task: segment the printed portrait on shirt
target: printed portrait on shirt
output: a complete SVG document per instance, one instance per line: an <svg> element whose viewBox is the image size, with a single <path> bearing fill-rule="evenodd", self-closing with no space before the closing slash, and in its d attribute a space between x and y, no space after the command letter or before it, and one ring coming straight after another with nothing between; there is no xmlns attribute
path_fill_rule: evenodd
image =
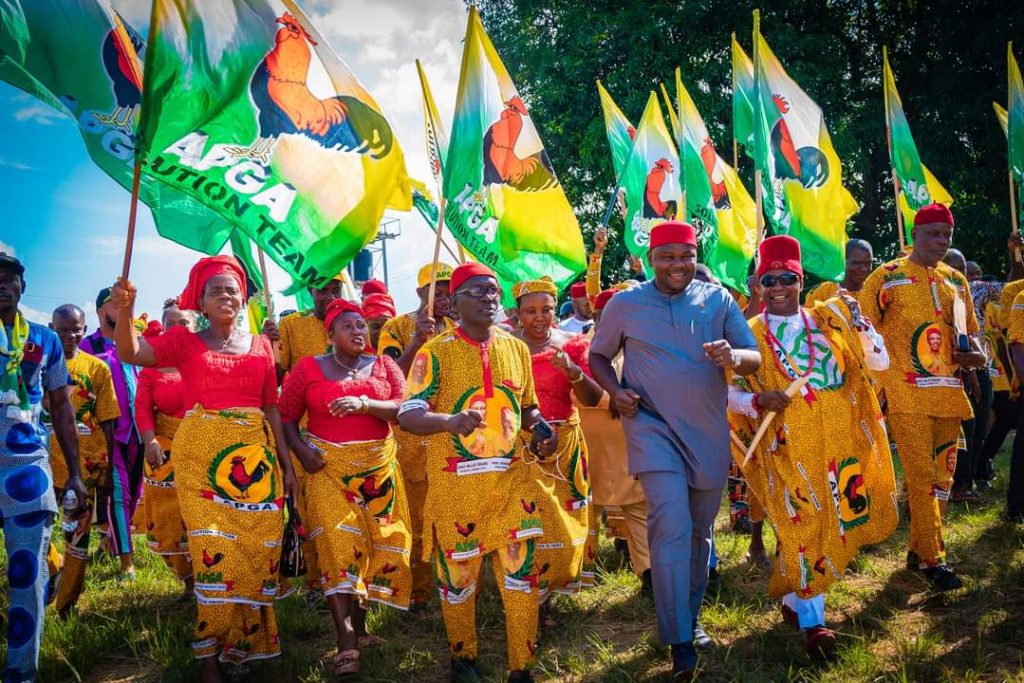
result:
<svg viewBox="0 0 1024 683"><path fill-rule="evenodd" d="M436 379L437 367L437 362L433 355L428 352L420 351L415 357L410 368L407 387L407 395L416 396L425 392L432 387Z"/></svg>
<svg viewBox="0 0 1024 683"><path fill-rule="evenodd" d="M470 435L457 437L463 457L475 458L511 457L515 447L520 425L520 414L514 398L504 387L495 387L493 395L488 398L481 388L468 392L457 402L454 413L469 409L480 412L483 416L483 421Z"/></svg>
<svg viewBox="0 0 1024 683"><path fill-rule="evenodd" d="M940 323L929 322L919 327L913 336L911 352L915 367L920 374L936 376L952 376L955 368L952 362L952 349L949 335Z"/></svg>

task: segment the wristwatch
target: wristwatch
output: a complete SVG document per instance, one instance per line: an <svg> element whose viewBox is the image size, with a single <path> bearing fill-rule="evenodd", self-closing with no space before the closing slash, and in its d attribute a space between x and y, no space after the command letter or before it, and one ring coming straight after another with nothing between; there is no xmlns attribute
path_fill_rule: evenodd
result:
<svg viewBox="0 0 1024 683"><path fill-rule="evenodd" d="M362 395L358 397L361 402L360 413L364 414L368 413L369 409L369 399L367 395Z"/></svg>

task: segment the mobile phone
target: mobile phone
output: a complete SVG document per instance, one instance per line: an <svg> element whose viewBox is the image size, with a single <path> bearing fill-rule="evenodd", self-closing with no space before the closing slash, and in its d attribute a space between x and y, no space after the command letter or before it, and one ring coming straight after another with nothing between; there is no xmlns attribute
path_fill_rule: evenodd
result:
<svg viewBox="0 0 1024 683"><path fill-rule="evenodd" d="M553 435L553 431L551 426L543 420L539 420L534 424L530 448L531 451L536 454L539 454L539 447L542 442L550 439Z"/></svg>

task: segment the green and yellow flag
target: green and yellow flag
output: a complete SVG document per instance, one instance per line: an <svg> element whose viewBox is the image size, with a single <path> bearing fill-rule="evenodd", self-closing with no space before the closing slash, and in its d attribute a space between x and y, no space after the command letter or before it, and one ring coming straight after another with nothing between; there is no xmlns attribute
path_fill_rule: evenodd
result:
<svg viewBox="0 0 1024 683"><path fill-rule="evenodd" d="M788 75L760 33L758 15L755 11L754 41L757 52L755 137L754 152L755 164L762 172L764 210L775 234L790 234L801 243L804 269L822 279L839 280L845 267L846 222L858 209L857 203L842 183L842 167L834 148L820 108Z"/></svg>
<svg viewBox="0 0 1024 683"><path fill-rule="evenodd" d="M912 244L911 231L916 213L919 209L934 202L950 205L954 202L951 196L921 161L902 107L901 99L897 90L892 70L887 57L887 48L883 47L883 70L884 96L891 165L896 177L899 190L899 204L903 219L906 244Z"/></svg>
<svg viewBox="0 0 1024 683"><path fill-rule="evenodd" d="M618 180L631 151L636 133L636 129L614 101L599 79L597 87L604 117L606 134L611 152L615 177Z"/></svg>
<svg viewBox="0 0 1024 683"><path fill-rule="evenodd" d="M444 168L445 223L460 243L480 261L493 268L503 282L515 282L547 275L561 288L569 284L585 267L585 254L578 222L559 182L541 140L538 129L482 25L475 6L470 5L452 133ZM512 292L505 292L507 303Z"/></svg>
<svg viewBox="0 0 1024 683"><path fill-rule="evenodd" d="M666 127L656 93L651 92L639 124L633 146L621 174L620 183L625 193L627 211L625 222L625 243L629 252L642 257L646 256L651 228L660 223L677 218L682 200L681 184L679 178L680 161L674 142Z"/></svg>
<svg viewBox="0 0 1024 683"><path fill-rule="evenodd" d="M997 102L993 102L993 108L998 122L1004 132L1004 135L1008 135L1008 113L1006 109Z"/></svg>
<svg viewBox="0 0 1024 683"><path fill-rule="evenodd" d="M139 134L146 175L198 200L243 231L289 274L305 284L320 288L337 275L374 236L385 207L410 210L411 199L403 152L381 109L293 0L154 0Z"/></svg>
<svg viewBox="0 0 1024 683"><path fill-rule="evenodd" d="M1018 185L1024 186L1024 84L1019 66L1013 53L1011 41L1007 47L1008 70L1008 85L1007 130L1009 167Z"/></svg>
<svg viewBox="0 0 1024 683"><path fill-rule="evenodd" d="M715 234L702 243L702 260L726 286L748 294L747 277L749 264L754 255L757 242L755 204L734 169L718 155L705 124L686 88L678 68L676 74L677 101L679 107L677 135L680 150L687 149L686 154L696 154L703 177L692 181L688 171L686 178L686 192L687 213L696 212L698 217L710 206L712 214L702 219L715 226Z"/></svg>
<svg viewBox="0 0 1024 683"><path fill-rule="evenodd" d="M236 229L231 232L229 243L233 254L242 264L246 273L246 310L249 329L251 334L260 334L265 320L268 314L265 290L266 284L263 280L262 271L252 253L252 244L247 235Z"/></svg>
<svg viewBox="0 0 1024 683"><path fill-rule="evenodd" d="M736 141L743 145L750 155L754 142L754 104L755 100L753 63L748 55L744 51L733 33L731 37L732 72L732 86L733 136Z"/></svg>
<svg viewBox="0 0 1024 683"><path fill-rule="evenodd" d="M142 95L142 68L137 55L145 48L141 36L120 18L106 0L0 0L0 78L41 100L76 122L91 160L125 189L131 190L135 157L135 131ZM187 196L146 176L140 180L140 200L151 207L158 232L166 238L207 254L217 254L229 237L231 225Z"/></svg>
<svg viewBox="0 0 1024 683"><path fill-rule="evenodd" d="M433 176L438 188L443 187L444 167L449 145L448 134L442 122L425 73L418 58L415 63L420 81L423 99L427 154Z"/></svg>

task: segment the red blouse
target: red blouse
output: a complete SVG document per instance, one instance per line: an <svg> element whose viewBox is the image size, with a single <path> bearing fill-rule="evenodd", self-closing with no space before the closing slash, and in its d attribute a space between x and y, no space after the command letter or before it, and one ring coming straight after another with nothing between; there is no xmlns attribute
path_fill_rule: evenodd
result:
<svg viewBox="0 0 1024 683"><path fill-rule="evenodd" d="M199 336L181 326L175 326L165 333L148 341L154 349L158 367L176 367L180 373L183 385L184 403L187 410L199 403L205 410L221 410L231 408L263 408L277 403L277 381L274 357L270 341L262 335L253 335L250 351L245 354L232 355L210 350Z"/></svg>
<svg viewBox="0 0 1024 683"><path fill-rule="evenodd" d="M139 375L135 401L135 410L136 424L140 432L155 430L156 412L178 418L183 418L186 411L184 388L181 376L178 371L164 372L155 368L144 368Z"/></svg>
<svg viewBox="0 0 1024 683"><path fill-rule="evenodd" d="M348 396L365 396L373 400L401 402L405 389L404 376L397 364L389 356L377 356L369 375L346 380L328 380L315 357L306 357L299 361L285 381L280 398L280 410L283 421L299 422L304 414L308 414L308 432L323 440L336 443L385 439L391 432L390 423L370 415L358 414L336 417L330 413L329 406L335 399Z"/></svg>
<svg viewBox="0 0 1024 683"><path fill-rule="evenodd" d="M540 353L531 355L533 374L541 413L545 419L558 421L568 419L574 411L572 399L573 385L563 370L554 366L551 362L557 350L552 347ZM569 358L589 376L591 374L588 361L589 341L584 335L576 335L565 343L562 348Z"/></svg>

